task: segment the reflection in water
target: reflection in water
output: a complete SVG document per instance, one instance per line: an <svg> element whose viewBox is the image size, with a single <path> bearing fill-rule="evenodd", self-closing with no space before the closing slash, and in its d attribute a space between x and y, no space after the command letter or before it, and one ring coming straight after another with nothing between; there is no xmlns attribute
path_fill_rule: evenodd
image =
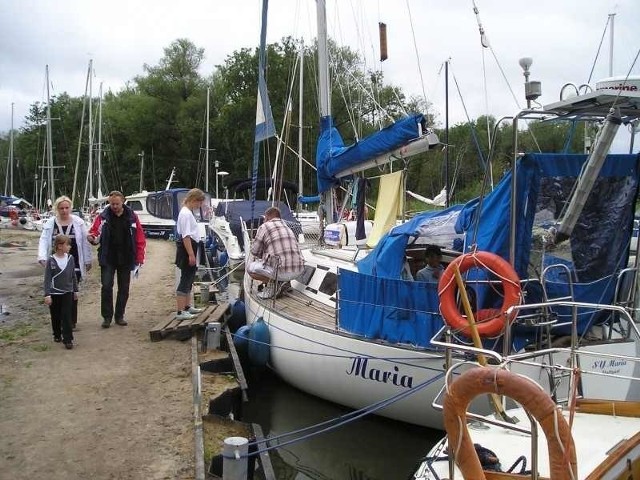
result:
<svg viewBox="0 0 640 480"><path fill-rule="evenodd" d="M441 432L369 415L332 430L269 452L278 479L376 480L407 479L413 471L418 461L441 436ZM250 402L243 407L243 421L260 424L266 436L273 437L314 425L348 414L351 410L306 394L289 386L270 373L264 373L260 379L250 378ZM288 441L295 437L284 437L279 442ZM310 435L306 432L298 435Z"/></svg>

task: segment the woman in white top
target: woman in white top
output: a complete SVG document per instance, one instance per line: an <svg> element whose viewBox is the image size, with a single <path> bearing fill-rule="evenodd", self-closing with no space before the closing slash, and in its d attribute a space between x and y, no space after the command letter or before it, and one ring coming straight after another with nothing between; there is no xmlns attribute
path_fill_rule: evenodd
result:
<svg viewBox="0 0 640 480"><path fill-rule="evenodd" d="M202 190L195 188L189 191L185 198L176 223L177 244L175 265L181 270L180 280L176 290L176 301L177 309L176 318L182 320L190 319L196 314L201 313L203 310L190 305L192 287L197 269L196 255L198 247L200 241L197 222L192 210L202 207L205 195Z"/></svg>
<svg viewBox="0 0 640 480"><path fill-rule="evenodd" d="M53 252L54 239L59 234L67 235L71 241L70 255L74 256L76 277L78 282L84 277L91 268L92 262L92 249L87 239L87 227L81 218L71 213L72 207L71 199L66 196L61 196L55 200L53 207L55 214L44 223L39 242L38 255L38 262L44 267ZM72 324L75 329L77 322L77 299L74 298Z"/></svg>

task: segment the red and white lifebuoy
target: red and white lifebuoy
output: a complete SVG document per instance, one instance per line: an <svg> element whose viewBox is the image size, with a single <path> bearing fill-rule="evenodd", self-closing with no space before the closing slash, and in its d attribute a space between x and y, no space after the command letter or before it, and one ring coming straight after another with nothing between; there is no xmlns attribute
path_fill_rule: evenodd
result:
<svg viewBox="0 0 640 480"><path fill-rule="evenodd" d="M461 255L452 261L447 267L440 278L438 286L441 314L448 325L466 335L471 337L471 332L467 318L459 310L456 302L457 284L455 278L455 269L453 265L457 265L461 275L472 268L484 269L489 271L501 280L504 295L501 309L481 309L474 313L479 335L483 337L491 337L499 335L503 330L505 325L504 314L509 308L520 303L521 295L520 279L511 265L501 257L490 252L482 251L478 251ZM513 320L514 316L508 320Z"/></svg>
<svg viewBox="0 0 640 480"><path fill-rule="evenodd" d="M486 393L504 395L515 400L538 421L547 439L550 471L550 478L554 480L572 480L577 478L577 464L575 447L569 424L548 394L537 384L530 379L505 370L485 367L478 367L467 371L454 380L447 388L443 403L443 419L448 438L449 448L453 450L455 461L465 479L486 479L467 427L466 414L470 402L477 396Z"/></svg>

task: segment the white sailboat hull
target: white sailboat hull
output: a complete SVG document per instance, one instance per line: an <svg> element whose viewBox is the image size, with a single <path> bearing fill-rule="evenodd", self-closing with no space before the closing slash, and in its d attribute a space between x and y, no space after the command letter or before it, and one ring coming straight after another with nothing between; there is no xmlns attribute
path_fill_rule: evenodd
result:
<svg viewBox="0 0 640 480"><path fill-rule="evenodd" d="M291 385L317 397L356 409L364 408L412 389L426 382L433 381L429 385L375 413L392 419L433 428L442 428L442 415L431 407L431 403L443 384L442 376L444 356L425 352L412 351L371 341L361 340L353 336L323 329L287 318L276 311L265 308L265 302L245 293L245 304L249 323L261 316L269 327L270 337L270 365L281 378ZM245 292L250 291L245 284Z"/></svg>

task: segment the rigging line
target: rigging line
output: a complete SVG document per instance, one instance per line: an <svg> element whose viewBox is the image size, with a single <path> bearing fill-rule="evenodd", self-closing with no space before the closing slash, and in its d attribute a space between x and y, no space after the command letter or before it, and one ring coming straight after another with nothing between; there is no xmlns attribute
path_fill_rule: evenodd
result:
<svg viewBox="0 0 640 480"><path fill-rule="evenodd" d="M482 64L483 78L485 102L485 117L487 124L488 148L490 152L491 148L491 131L489 127L489 112L488 99L486 59L485 56L484 49L490 47L490 44L480 18L479 11L474 0L472 0L473 8L479 30L482 56Z"/></svg>
<svg viewBox="0 0 640 480"><path fill-rule="evenodd" d="M405 398L412 395L444 377L445 372L444 372L409 389L360 409L315 425L310 426L294 431L252 442L249 444L256 445L287 437L310 430L314 430L310 433L276 445L264 448L246 455L257 455L273 449L279 448L308 439L320 434L329 432L377 411Z"/></svg>
<svg viewBox="0 0 640 480"><path fill-rule="evenodd" d="M319 356L328 358L351 359L358 357L387 362L391 362L402 365L427 371L439 372L442 368L429 367L408 363L408 360L416 360L415 356L401 357L378 357L351 352L348 350L319 342L314 342L315 344L331 348L335 350L351 353L350 355L342 354L333 354L319 353L285 347L277 347L269 343L250 339L245 339L249 342L259 345L264 345L284 351L305 354L311 356ZM424 360L442 361L444 355L415 350L416 352L425 354ZM308 341L308 339L277 327L269 322L269 328L273 328L281 331L299 339ZM261 316L256 313L256 319L260 316L268 318L270 311L264 306L264 312Z"/></svg>
<svg viewBox="0 0 640 480"><path fill-rule="evenodd" d="M473 141L476 148L481 161L482 166L485 170L487 167L486 161L481 148L476 132L476 127L472 122L469 116L467 108L461 93L460 87L455 74L451 73L459 96L460 97L464 112L470 127Z"/></svg>
<svg viewBox="0 0 640 480"><path fill-rule="evenodd" d="M491 131L489 119L489 112L488 89L487 75L486 60L485 55L484 48L482 48L482 60L483 78L484 90L485 112L485 117L487 132L488 149L490 152L492 147L491 138Z"/></svg>
<svg viewBox="0 0 640 480"><path fill-rule="evenodd" d="M604 41L608 26L610 22L611 17L609 15L605 24L605 25L600 42L597 49L595 58L594 58L588 78L587 83L586 81L587 85L591 81L600 52Z"/></svg>
<svg viewBox="0 0 640 480"><path fill-rule="evenodd" d="M514 101L518 109L520 110L522 109L508 79L501 65L493 48L490 46L488 47L491 52L499 70L501 74Z"/></svg>
<svg viewBox="0 0 640 480"><path fill-rule="evenodd" d="M416 40L415 32L412 15L409 3L409 0L406 0L406 4L409 17L409 21L413 40L416 57L422 92L424 103L425 101L425 117L428 117L428 106L426 90L425 91L423 72L422 73L420 58Z"/></svg>

